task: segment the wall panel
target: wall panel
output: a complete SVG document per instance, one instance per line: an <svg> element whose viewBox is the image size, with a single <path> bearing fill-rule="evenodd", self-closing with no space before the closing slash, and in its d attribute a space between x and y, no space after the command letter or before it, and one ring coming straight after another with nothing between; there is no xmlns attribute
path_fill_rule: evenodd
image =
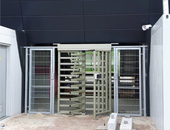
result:
<svg viewBox="0 0 170 130"><path fill-rule="evenodd" d="M116 29L127 30L125 29L134 30L141 30L141 26L145 24L146 24L150 23L148 22L149 18L149 15L98 15L92 16L94 15L87 15L89 16L85 16L85 29Z"/></svg>
<svg viewBox="0 0 170 130"><path fill-rule="evenodd" d="M78 15L82 14L83 10L82 8L83 6L81 1L23 1L22 0L21 5L23 16L55 16L60 15L58 16L67 15Z"/></svg>
<svg viewBox="0 0 170 130"><path fill-rule="evenodd" d="M92 42L96 43L99 42L99 41L104 43L106 42L110 43L108 42L119 43L121 40L121 43L144 43L145 41L145 32L136 30L86 30L86 42Z"/></svg>
<svg viewBox="0 0 170 130"><path fill-rule="evenodd" d="M1 23L1 25L12 29L19 30L23 30L23 28L22 17L20 16L2 16Z"/></svg>
<svg viewBox="0 0 170 130"><path fill-rule="evenodd" d="M24 29L27 30L82 30L84 29L83 24L83 16L58 16L54 17L25 17L23 18L24 22Z"/></svg>
<svg viewBox="0 0 170 130"><path fill-rule="evenodd" d="M7 27L18 30L25 30L29 42L32 43L44 43L59 42L64 43L81 42L85 43L89 42L114 42L116 41L122 43L129 42L129 41L134 43L141 42L146 42L145 34L146 33L142 31L141 26L149 23L154 24L162 14L162 0L144 0L140 1L132 0L72 0L2 0L2 16L0 24ZM47 39L42 40L41 37L42 36ZM78 31L80 34L76 35Z"/></svg>
<svg viewBox="0 0 170 130"><path fill-rule="evenodd" d="M48 43L62 43L60 42L67 43L83 43L84 41L84 31L26 31L27 41L28 39L28 44L34 43L38 44L43 43L47 44Z"/></svg>

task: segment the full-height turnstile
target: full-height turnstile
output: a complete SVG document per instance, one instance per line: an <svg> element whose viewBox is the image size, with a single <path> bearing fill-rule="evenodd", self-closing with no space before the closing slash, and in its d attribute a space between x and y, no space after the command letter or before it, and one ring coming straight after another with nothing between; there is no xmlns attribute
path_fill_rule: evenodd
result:
<svg viewBox="0 0 170 130"><path fill-rule="evenodd" d="M80 46L74 45L58 45L58 71L59 69L58 76L58 113L76 114L80 114L85 113L90 110L93 114L95 119L98 115L112 112L111 111L111 79L111 46L105 45L103 50L99 50L102 48L95 46L97 45L88 46L78 45Z"/></svg>
<svg viewBox="0 0 170 130"><path fill-rule="evenodd" d="M75 51L71 50L67 51L63 50L58 50L58 112L62 114L76 114L85 113L85 79L85 56L86 56L84 51Z"/></svg>

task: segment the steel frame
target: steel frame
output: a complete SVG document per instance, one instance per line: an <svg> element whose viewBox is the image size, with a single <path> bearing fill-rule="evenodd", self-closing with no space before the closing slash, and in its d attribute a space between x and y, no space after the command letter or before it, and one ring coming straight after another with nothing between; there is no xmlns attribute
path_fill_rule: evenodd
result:
<svg viewBox="0 0 170 130"><path fill-rule="evenodd" d="M97 119L97 116L102 114L106 114L111 112L111 51L105 51L97 50L93 52L94 56L94 74L99 73L97 74L101 74L101 78L96 81L95 76L94 79L94 94L93 92L94 100L94 106L93 104L94 109L93 113L94 117L94 119ZM96 57L96 53L97 55L97 60ZM109 63L108 61L109 59Z"/></svg>
<svg viewBox="0 0 170 130"><path fill-rule="evenodd" d="M93 90L94 90L93 97L94 95L93 102L93 115L95 120L96 118L96 82L95 75L94 78L93 85L94 83ZM94 59L93 63L94 65L94 74L96 73L96 51L93 51L93 55Z"/></svg>
<svg viewBox="0 0 170 130"><path fill-rule="evenodd" d="M84 50L87 51L92 51L93 53L93 90L93 113L94 119L96 119L98 115L103 114L110 113L111 111L111 51L101 50ZM58 112L59 114L61 110L60 107L60 70L61 70L60 65L61 52L74 52L79 50L58 50L58 65L59 63L58 70L59 70L58 75ZM101 84L95 80L95 75L96 73L100 73L101 75L101 80L100 78ZM106 95L106 89L108 93ZM85 72L83 75L85 76ZM100 93L101 95L100 97L99 95ZM96 95L97 92L98 95ZM84 109L86 108L84 107L83 107ZM64 69L63 71L65 71ZM105 91L105 95L104 93ZM107 99L106 97L107 95ZM100 101L101 99L101 103ZM108 100L105 100L106 99ZM103 107L100 107L101 106Z"/></svg>
<svg viewBox="0 0 170 130"><path fill-rule="evenodd" d="M145 62L146 54L145 56L146 50L145 46L144 48L143 46L143 99L144 97L143 102L143 106L144 116L146 116L146 62L145 64L146 60Z"/></svg>
<svg viewBox="0 0 170 130"><path fill-rule="evenodd" d="M111 58L116 59L116 52L115 54L116 48L141 48L143 51L142 56L143 54L142 61L143 59L142 70L143 68L142 75L142 79L143 77L142 83L143 93L142 97L143 95L143 101L142 99L143 103L143 107L142 110L143 108L143 113L142 113L145 117L146 115L146 65L145 63L146 59L145 61L146 55L145 56L146 51L146 48L149 46L144 45L141 45L137 46L112 46L112 50L114 54L115 55ZM114 105L114 112L117 112L118 111L116 106ZM114 90L114 98L115 96L116 98L117 94L116 90ZM117 60L114 60L114 70L117 70L115 69L116 61ZM114 88L115 89L116 83L114 79ZM116 100L115 101L114 99L114 104L118 102ZM114 73L116 73L115 71ZM115 76L114 77L115 79Z"/></svg>
<svg viewBox="0 0 170 130"><path fill-rule="evenodd" d="M145 72L146 74L145 66L146 68L145 63L145 48L148 46L114 46L116 47L112 47L112 51L114 52L114 58L113 56L114 60L114 112L118 113L118 74L117 63L118 65L117 60L117 56L118 56L117 54L118 50L139 50L139 75L140 83L139 81L140 91L140 114L131 114L130 115L137 116L142 116L142 113L145 117L146 115L146 87ZM141 49L143 49L143 56L141 59ZM128 115L130 114L119 114L120 115ZM143 60L143 65L141 64L141 60ZM143 76L143 80L141 82L142 77L140 76ZM143 99L142 101L142 97L143 95ZM143 69L142 69L141 67L143 67ZM143 114L142 112L143 109ZM143 70L143 72L141 71ZM143 91L143 93L141 92ZM143 105L142 103L143 101ZM142 89L143 87L143 90Z"/></svg>
<svg viewBox="0 0 170 130"><path fill-rule="evenodd" d="M48 114L54 114L54 91L55 87L54 89L55 79L54 81L55 73L55 64L54 66L55 60L55 51L56 47L24 47L25 49L25 64L26 62L25 67L25 113L38 113L34 111L31 111L31 80L32 74L31 69L32 59L31 55L32 57L32 51L46 51L46 50L50 51L50 55L51 59L50 58L51 63L50 78L51 76L50 82L51 80L50 91L50 112L43 112L41 113ZM27 99L30 99L28 100L29 102L29 106L27 106L28 102L27 103ZM29 87L29 92L28 89L28 85ZM29 60L29 64L28 66L28 62Z"/></svg>
<svg viewBox="0 0 170 130"><path fill-rule="evenodd" d="M29 57L28 52L28 48L26 48L25 51L25 113L27 113L28 106L27 105L28 101L27 103L28 99L28 86L27 88L28 84L28 55Z"/></svg>
<svg viewBox="0 0 170 130"><path fill-rule="evenodd" d="M29 100L30 102L30 96L28 93L28 83L30 88L30 83L28 75L30 72L29 66L31 63L28 66L28 61L31 61L29 54L29 52L32 48L34 50L38 49L43 50L49 49L54 51L52 53L54 54L55 50L58 47L46 46L48 47L41 46L43 47L37 47L31 46L33 47L24 47L25 49L25 60L26 64L25 65L25 113L30 112L28 113L37 113L35 112L31 112L29 108L29 111L28 110L27 112L28 108L27 104L28 104L27 100L29 96ZM108 61L108 59L112 59L112 58L116 59L116 51L118 48L121 49L128 49L132 48L136 49L141 48L143 49L143 58L139 61L143 60L143 69L141 73L140 71L140 80L141 78L141 74L143 71L143 76L142 74L143 79L142 83L143 87L143 102L144 116L146 116L146 89L145 72L145 48L148 46L115 46L111 48L114 50L114 57L111 56L111 52L105 54L109 56L107 57L109 58L104 60ZM110 71L108 76L109 80L108 79L109 91L109 96L108 100L110 100L109 103L109 107L108 105L110 112L111 110L111 60L109 60L109 63L108 71ZM50 113L53 114L54 112L54 85L53 86L51 90L53 92L52 97L51 105L51 109ZM114 73L114 95L115 97L119 96L117 95L118 90L115 89L116 83L116 78L117 73L115 72ZM114 99L114 108L114 112L118 112L118 108L115 104L118 104L117 100ZM98 112L94 111L94 117L96 120L96 116L99 115ZM53 65L53 71L52 69L53 74L52 77L54 77L55 68L55 65ZM116 60L114 60L114 72L115 70L116 72L115 66L116 68ZM54 60L55 59L54 57L55 55L53 55L53 61L52 59L53 64L55 63ZM94 66L94 69L96 72L96 68L99 66ZM97 85L95 81L93 84L93 86L95 86ZM96 111L96 106L93 102L94 108ZM136 116L141 116L142 112L141 111L140 115L133 115ZM141 98L142 95L140 93L140 100L142 101ZM95 54L94 59L96 62L96 56ZM52 80L53 83L53 85L55 81L56 80ZM94 102L96 102L96 98L94 98ZM95 50L90 50L91 51L96 52ZM142 106L142 102L140 104L141 108ZM58 70L60 70L60 67L58 67ZM94 88L96 92L96 87L94 87ZM60 110L58 105L58 111ZM58 100L58 104L59 104L59 98ZM30 103L29 102L29 107L30 107ZM85 51L89 51L89 50L85 50ZM141 88L140 91L142 91ZM102 50L105 51L107 50ZM59 79L58 82L59 84ZM141 81L140 84L141 86ZM72 51L74 51L73 49ZM100 51L102 51L101 49ZM29 80L29 84L28 82ZM48 112L47 114L49 114ZM141 65L140 66L141 68ZM59 90L58 91L59 93ZM142 108L141 109L142 111Z"/></svg>
<svg viewBox="0 0 170 130"><path fill-rule="evenodd" d="M81 114L85 113L85 75L85 52L80 50L58 50L58 113L76 114ZM78 97L73 97L62 99L64 101L73 101L76 103L66 104L61 104L60 99L61 101L61 90L60 92L61 88L62 90L61 83L70 83L70 89L67 85L63 88L68 89L71 91L68 93L62 93L62 95L68 95L80 96ZM61 71L68 71L72 72L66 77L71 77L71 79L70 81L63 80L59 79L64 75L61 75ZM62 58L61 53L68 53L68 52L72 55L69 57L63 57ZM66 65L70 66L71 64L71 68L67 69L65 69L61 68L61 65ZM70 62L72 63L65 63L60 61L63 59L70 59ZM69 109L67 110L61 110L60 106L61 107L69 107ZM71 110L71 108L76 108L74 107L79 107L79 109ZM76 78L72 78L73 77L75 76L76 74ZM77 77L78 75L78 79ZM80 54L81 53L83 54ZM82 64L79 64L80 63ZM80 89L77 89L78 88Z"/></svg>
<svg viewBox="0 0 170 130"><path fill-rule="evenodd" d="M116 70L114 78L115 84L115 90L114 90L116 94L114 100L115 103L114 106L117 107L115 111L116 112L120 115L129 115L138 116L142 116L142 92L141 88L142 90L141 83L141 48L135 47L131 48L131 47L126 48L122 47L116 47L115 50L114 54L115 54L116 61L115 62L115 72ZM118 54L117 55L118 51L119 50L138 50L139 52L139 80L140 78L139 82L139 86L140 98L139 97L140 101L140 114L126 114L118 113L119 108L118 101L119 103L118 94L118 90L119 92L118 87L118 58L117 60Z"/></svg>

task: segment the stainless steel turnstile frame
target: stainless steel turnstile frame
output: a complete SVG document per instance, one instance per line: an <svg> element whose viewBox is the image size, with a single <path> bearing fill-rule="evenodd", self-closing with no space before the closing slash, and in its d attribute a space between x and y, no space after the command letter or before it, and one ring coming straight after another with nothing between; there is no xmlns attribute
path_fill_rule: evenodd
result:
<svg viewBox="0 0 170 130"><path fill-rule="evenodd" d="M67 50L69 51L63 50L58 50L58 104L57 109L58 107L58 113L69 114L81 114L85 113L85 55L86 57L85 52L84 52L80 50ZM70 74L67 74L66 78L67 77L74 77L75 75L82 78L77 78L77 77L70 80L71 81L61 80L61 79L64 75L60 73L65 71L70 71ZM62 53L69 53L72 55L69 57L64 57L63 58ZM68 96L66 95L75 96L80 96L78 97L61 98L62 95ZM73 66L69 69L64 69L60 67L64 65L67 66ZM62 92L61 94L61 89L65 88L63 89L69 89L70 91L70 93L66 92ZM61 104L61 101L66 102L70 101L70 102L74 101L74 103L68 104ZM61 60L65 60L63 59L70 59L70 63L61 62ZM68 86L61 86L62 83L69 83L72 85ZM80 109L72 110L70 109L72 108L76 108L76 107ZM63 110L60 108L68 108L67 110ZM81 85L80 83L81 81ZM80 54L81 53L83 54ZM78 57L75 57L76 56ZM80 63L82 64L79 64ZM78 88L80 89L77 89Z"/></svg>
<svg viewBox="0 0 170 130"><path fill-rule="evenodd" d="M92 92L93 92L93 111L94 119L98 118L96 117L102 114L106 114L111 112L111 50L101 50L97 49L92 50L86 49L84 51L90 52L89 51L93 52L93 67L92 67L94 71L93 72L93 90L89 91ZM99 86L105 85L104 84L104 80L106 78L108 78L106 82L108 83L108 87L107 85L104 86L108 89L108 93L104 96L104 89L102 86L100 91L98 88L96 91L97 85L97 83L95 78L95 74L98 73L100 67L104 67L104 64L107 60L107 63L105 63L106 70L105 71L107 70L108 72L104 72L104 69L102 69L102 72L100 72L102 76L101 79L102 77L101 83L102 81L102 85ZM63 49L61 46L61 51L59 48L58 53L58 63L60 64L60 57L61 57L60 53L64 51L64 52L68 52L73 51L73 52L79 50L79 51L83 51L84 50L76 49L77 50L71 49L67 49L63 47ZM58 73L58 113L60 113L60 94L60 71ZM98 66L100 65L96 63L100 60L102 60L103 62L101 62L101 66ZM100 93L102 97L96 96L96 93ZM61 70L60 65L58 66L58 70ZM108 99L104 102L104 98L107 98L106 97L106 95ZM99 97L102 102L100 104L99 99ZM104 59L104 57L108 57L105 60L105 62ZM97 104L99 104L98 108L96 108ZM106 75L108 75L104 78L104 74ZM97 59L97 57L100 58L102 59ZM99 53L101 53L100 57L99 54ZM106 53L106 56L103 55ZM98 70L98 71L95 70L99 69ZM103 107L100 107L101 106Z"/></svg>
<svg viewBox="0 0 170 130"><path fill-rule="evenodd" d="M94 119L97 119L97 116L104 114L110 114L111 112L111 51L99 50L97 50L93 52L94 62L93 60L94 66L94 74L96 73L101 74L99 81L96 81L95 76L94 79L94 87L93 85L94 90L93 97L94 95L94 100L93 111ZM101 84L98 82L101 81Z"/></svg>

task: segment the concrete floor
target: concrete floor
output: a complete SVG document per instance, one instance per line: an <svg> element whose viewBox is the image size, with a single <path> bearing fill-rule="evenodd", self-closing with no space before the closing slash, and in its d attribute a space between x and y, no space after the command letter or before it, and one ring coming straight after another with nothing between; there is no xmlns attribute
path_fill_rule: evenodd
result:
<svg viewBox="0 0 170 130"><path fill-rule="evenodd" d="M0 129L1 130L94 130L99 126L103 126L101 125L107 124L108 118L107 116L102 116L97 120L93 120L93 117L88 115L73 116L63 115L56 115L58 114L52 115L43 115L39 113L37 114L23 114L19 116L13 118L2 123L0 123ZM133 129L140 130L156 130L152 122L150 117L133 117ZM119 122L118 126L118 130L119 128L121 120L121 117L120 116L118 122ZM2 125L6 126L3 129L1 126L4 126Z"/></svg>

